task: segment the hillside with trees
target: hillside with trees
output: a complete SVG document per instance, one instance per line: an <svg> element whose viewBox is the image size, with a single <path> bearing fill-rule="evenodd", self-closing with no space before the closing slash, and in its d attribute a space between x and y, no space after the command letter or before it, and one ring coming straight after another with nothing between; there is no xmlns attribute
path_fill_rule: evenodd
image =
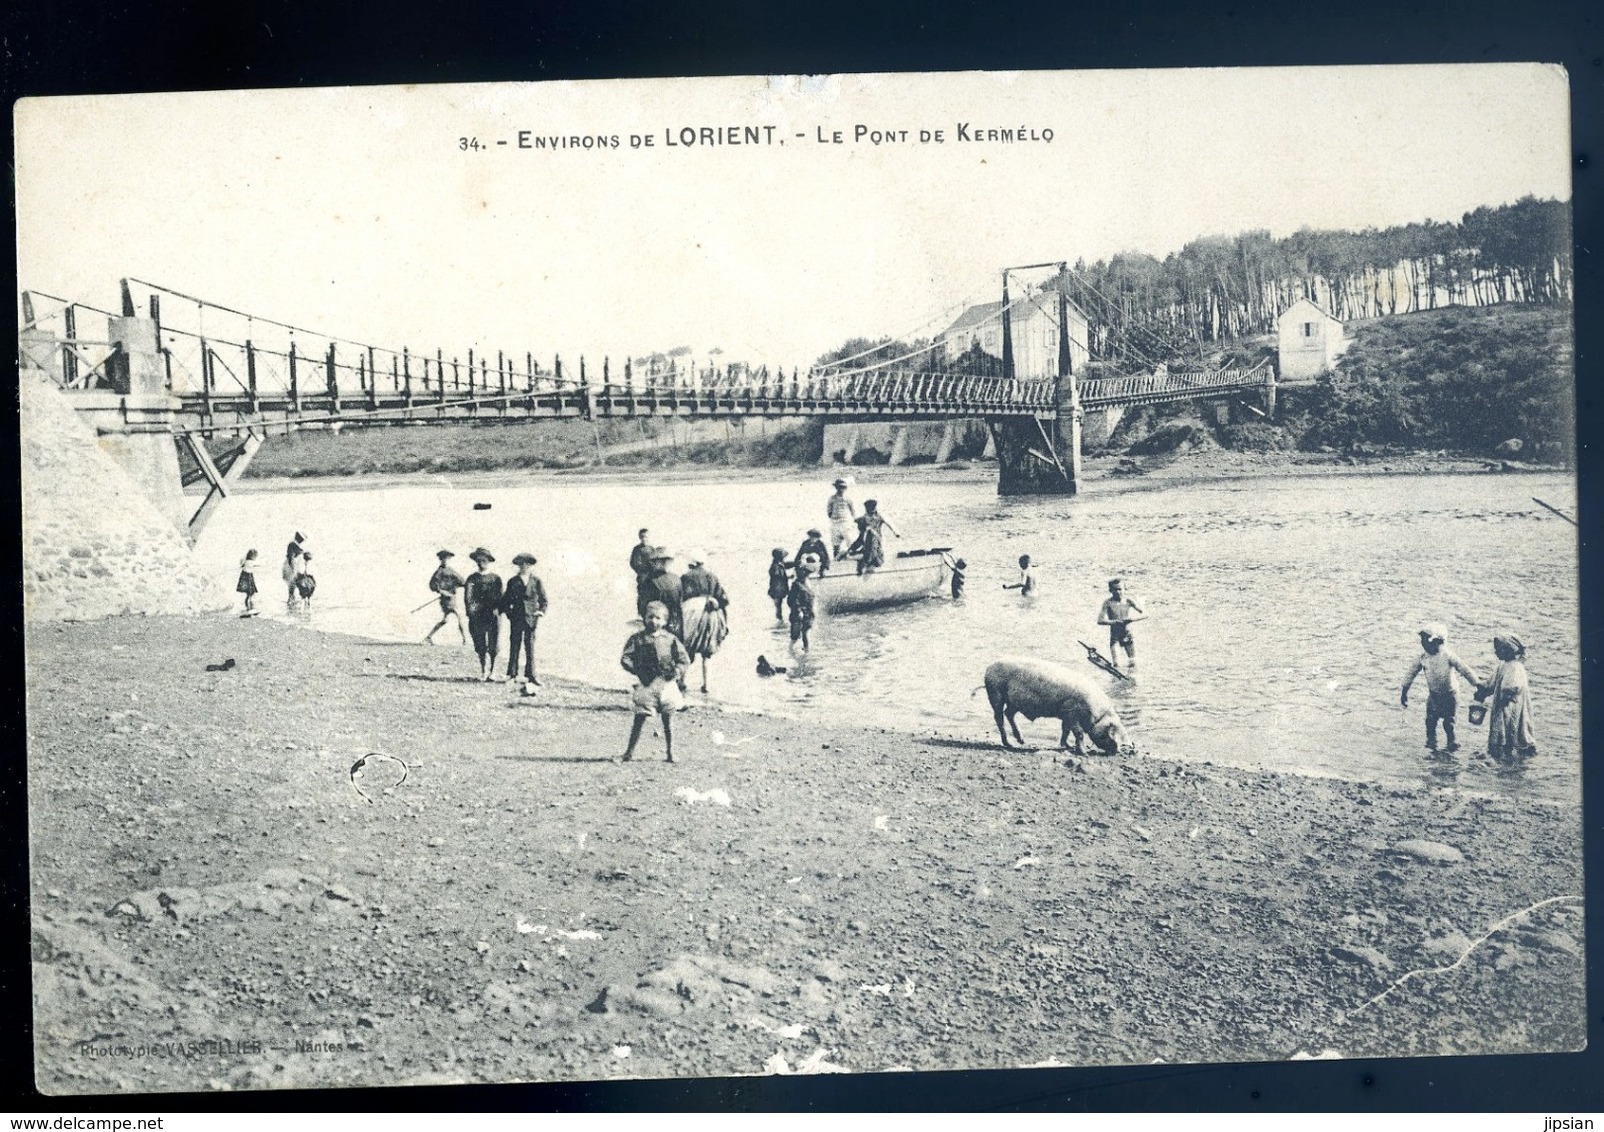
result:
<svg viewBox="0 0 1604 1132"><path fill-rule="evenodd" d="M1163 259L1135 251L1088 265L1083 261L1047 286L1063 286L1089 317L1092 357L1113 362L1195 361L1203 344L1273 332L1280 311L1306 297L1345 322L1459 306L1485 306L1507 303L1549 305L1570 303L1574 284L1569 203L1528 197L1512 204L1467 212L1458 223L1429 221L1360 232L1304 229L1278 240L1262 229L1231 236L1202 236Z"/></svg>
<svg viewBox="0 0 1604 1132"><path fill-rule="evenodd" d="M1333 372L1321 378L1315 389L1301 443L1303 447L1372 445L1486 454L1508 438L1521 440L1525 457L1570 462L1574 454L1574 356L1570 306L1464 307L1377 320L1354 327L1354 341Z"/></svg>

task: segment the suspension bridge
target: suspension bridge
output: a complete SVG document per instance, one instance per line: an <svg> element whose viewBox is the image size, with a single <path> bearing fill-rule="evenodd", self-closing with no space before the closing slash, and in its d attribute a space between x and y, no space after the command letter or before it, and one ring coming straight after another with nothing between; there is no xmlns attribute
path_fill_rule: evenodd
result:
<svg viewBox="0 0 1604 1132"><path fill-rule="evenodd" d="M1073 357L1084 352L1084 317L1077 326L1062 288L1021 312L1023 298L1011 300L1005 272L1002 303L981 322L1001 329L1001 355L991 373L958 372L949 361L950 342L885 360L866 351L825 366L768 369L743 363L703 366L657 357L638 367L627 358L621 366L537 362L534 353L469 352L464 356L376 347L257 316L140 280L122 280L120 311L36 291L23 292L18 367L54 382L98 433L105 448L194 536L269 436L314 428L630 418L733 419L814 418L832 422L984 420L996 447L1001 494L1074 494L1078 480L1084 415L1176 401L1263 396L1266 414L1274 413L1276 380L1270 365L1174 373L1159 365L1153 372L1082 380ZM1013 323L1025 315L1046 317L1056 351L1013 349ZM163 321L163 297L169 311L194 312L187 325ZM182 491L197 482L208 489L197 506ZM80 333L89 320L106 327L103 338ZM134 297L144 290L144 313Z"/></svg>

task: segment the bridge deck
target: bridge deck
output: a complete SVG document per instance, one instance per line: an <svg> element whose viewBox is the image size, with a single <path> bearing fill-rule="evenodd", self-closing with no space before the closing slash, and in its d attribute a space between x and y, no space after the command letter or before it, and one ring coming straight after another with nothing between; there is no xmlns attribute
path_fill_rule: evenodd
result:
<svg viewBox="0 0 1604 1132"><path fill-rule="evenodd" d="M1060 414L1052 379L1015 380L924 375L886 375L872 382L794 384L790 389L759 386L699 389L637 388L609 385L507 391L429 389L406 392L368 390L347 394L318 389L299 393L181 393L178 397L186 431L209 433L257 427L300 427L338 422L350 426L377 426L456 421L498 421L657 417L700 419L811 417L921 421L1006 417L1054 420ZM1093 380L1080 383L1080 404L1086 410L1160 403L1261 391L1267 379L1261 370L1199 374L1151 374Z"/></svg>
<svg viewBox="0 0 1604 1132"><path fill-rule="evenodd" d="M588 386L502 393L428 390L411 394L372 390L351 394L331 394L324 389L295 396L286 393L230 394L183 393L177 396L189 431L227 431L257 425L288 427L337 422L358 427L428 422L671 417L702 419L825 417L856 419L942 420L983 417L1034 417L1051 420L1056 414L1051 382L1006 382L1000 379L974 379L950 388L939 382L906 382L836 389L803 387L787 390L757 387L710 389L630 389L619 386Z"/></svg>

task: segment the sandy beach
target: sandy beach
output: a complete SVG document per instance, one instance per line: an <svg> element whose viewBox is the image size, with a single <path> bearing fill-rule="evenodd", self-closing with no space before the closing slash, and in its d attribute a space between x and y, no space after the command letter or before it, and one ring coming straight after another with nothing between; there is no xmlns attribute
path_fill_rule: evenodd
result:
<svg viewBox="0 0 1604 1132"><path fill-rule="evenodd" d="M1003 751L991 734L905 734L726 711L699 698L676 721L679 761L669 766L649 736L636 763L615 764L630 723L623 690L552 681L534 697L468 679L472 657L458 646L389 645L221 615L28 626L29 795L37 1085L49 1094L883 1070L1559 1051L1584 1044L1581 826L1573 809L1529 799L1182 765L1160 751L1065 760L1050 721L1025 731L1036 751Z"/></svg>

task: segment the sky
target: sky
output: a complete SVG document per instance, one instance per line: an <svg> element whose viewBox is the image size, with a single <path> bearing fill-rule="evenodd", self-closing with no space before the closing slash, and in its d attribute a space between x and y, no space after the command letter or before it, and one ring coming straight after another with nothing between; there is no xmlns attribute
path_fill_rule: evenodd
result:
<svg viewBox="0 0 1604 1132"><path fill-rule="evenodd" d="M930 336L970 304L998 299L1003 267L1139 251L1163 257L1198 236L1267 228L1278 237L1304 227L1350 229L1460 216L1527 196L1570 199L1569 93L1565 71L1545 65L1488 65L778 77L256 91L27 99L15 107L18 267L21 287L112 308L123 276L360 343L460 355L469 349L612 361L679 346L789 368L855 336ZM242 332L239 320L166 297L163 321L226 336ZM536 148L535 138L592 138L592 144Z"/></svg>

